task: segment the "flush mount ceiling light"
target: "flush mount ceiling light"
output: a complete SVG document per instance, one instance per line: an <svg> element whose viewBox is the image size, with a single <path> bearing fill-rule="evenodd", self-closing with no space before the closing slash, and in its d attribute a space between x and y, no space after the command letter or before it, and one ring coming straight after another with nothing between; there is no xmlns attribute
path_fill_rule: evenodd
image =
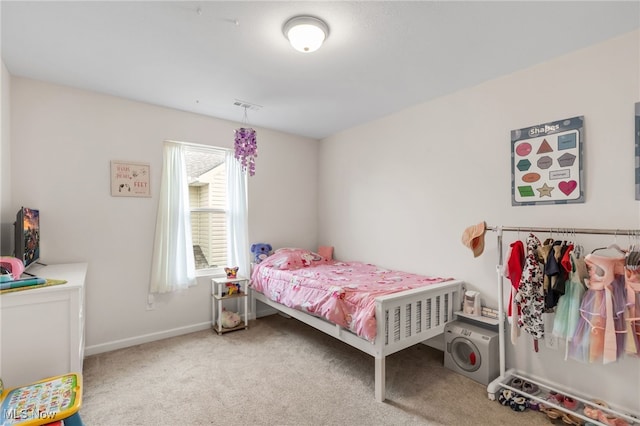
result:
<svg viewBox="0 0 640 426"><path fill-rule="evenodd" d="M297 16L287 21L283 27L283 32L285 36L290 42L294 49L304 53L312 52L320 48L325 39L328 37L329 29L326 23L317 18L309 16Z"/></svg>

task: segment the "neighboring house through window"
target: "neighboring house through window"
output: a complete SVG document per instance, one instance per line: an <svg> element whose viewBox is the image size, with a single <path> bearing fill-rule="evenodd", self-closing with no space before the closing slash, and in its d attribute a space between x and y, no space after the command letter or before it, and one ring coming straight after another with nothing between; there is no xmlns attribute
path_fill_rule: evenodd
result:
<svg viewBox="0 0 640 426"><path fill-rule="evenodd" d="M192 239L196 272L204 272L208 269L225 267L227 263L227 206L227 180L224 150L208 147L199 147L187 145L185 149L185 158L189 188L189 199Z"/></svg>

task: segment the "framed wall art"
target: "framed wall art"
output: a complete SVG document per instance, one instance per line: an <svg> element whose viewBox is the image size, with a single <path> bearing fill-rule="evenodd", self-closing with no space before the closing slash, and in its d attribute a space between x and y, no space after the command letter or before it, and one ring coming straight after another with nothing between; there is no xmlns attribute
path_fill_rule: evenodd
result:
<svg viewBox="0 0 640 426"><path fill-rule="evenodd" d="M147 163L142 163L122 161L111 161L111 195L119 197L150 197L150 165Z"/></svg>
<svg viewBox="0 0 640 426"><path fill-rule="evenodd" d="M517 206L552 204L583 203L585 199L583 183L583 116L570 118L511 131L511 173L512 205Z"/></svg>
<svg viewBox="0 0 640 426"><path fill-rule="evenodd" d="M635 199L640 201L640 102L635 104Z"/></svg>

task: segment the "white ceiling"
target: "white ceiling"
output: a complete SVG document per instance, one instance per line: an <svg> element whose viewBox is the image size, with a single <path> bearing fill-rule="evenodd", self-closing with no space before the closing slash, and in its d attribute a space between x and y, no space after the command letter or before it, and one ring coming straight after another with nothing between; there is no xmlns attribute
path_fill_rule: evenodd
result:
<svg viewBox="0 0 640 426"><path fill-rule="evenodd" d="M505 75L640 27L640 1L532 1L469 1L383 1L283 2L263 1L135 1L17 2L2 0L2 58L10 73L239 122L243 120L244 109L233 104L236 99L263 106L258 111L248 110L248 124L319 139L425 101ZM323 48L307 55L293 50L281 32L283 23L298 14L310 14L326 21L331 32Z"/></svg>

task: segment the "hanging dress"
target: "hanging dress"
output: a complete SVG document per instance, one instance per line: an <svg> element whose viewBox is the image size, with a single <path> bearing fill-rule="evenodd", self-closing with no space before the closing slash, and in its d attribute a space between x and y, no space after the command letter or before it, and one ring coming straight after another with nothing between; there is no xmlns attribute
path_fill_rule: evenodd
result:
<svg viewBox="0 0 640 426"><path fill-rule="evenodd" d="M538 349L538 340L544 337L544 327L543 318L544 304L543 281L543 272L537 254L540 244L540 240L532 233L527 237L526 244L526 254L525 261L521 278L516 296L516 302L520 310L521 314L518 320L518 326L534 338L534 346L536 353Z"/></svg>
<svg viewBox="0 0 640 426"><path fill-rule="evenodd" d="M559 283L561 280L561 275L562 269L560 264L562 247L562 241L551 241L547 247L543 245L543 249L547 249L545 257L544 273L545 277L544 285L545 297L545 309L550 312L553 312L558 302L559 298L564 292L564 286L561 292L559 289ZM561 282L564 285L564 281Z"/></svg>
<svg viewBox="0 0 640 426"><path fill-rule="evenodd" d="M634 251L630 251L626 257L625 268L625 281L627 296L627 308L625 316L627 334L625 344L625 353L634 356L640 356L640 252Z"/></svg>
<svg viewBox="0 0 640 426"><path fill-rule="evenodd" d="M603 256L592 253L584 257L588 268L587 290L581 303L580 312L580 318L573 337L570 343L569 354L572 358L582 361L593 362L601 361L605 364L616 361L623 351L626 326L624 316L626 309L624 270L624 257L611 257Z"/></svg>
<svg viewBox="0 0 640 426"><path fill-rule="evenodd" d="M566 288L566 281L568 280L571 269L570 267L566 268L563 263L569 256L569 254L573 248L573 245L564 241L556 247L554 245L554 249L556 252L556 260L559 266L559 273L556 280L552 285L552 288L559 294L558 298L565 294Z"/></svg>
<svg viewBox="0 0 640 426"><path fill-rule="evenodd" d="M520 314L520 310L516 301L516 297L523 271L523 267L525 258L524 253L524 245L521 240L516 240L511 244L506 265L505 272L506 277L510 280L512 286L508 308L508 316L511 320L510 336L512 344L516 345L516 341L519 336L518 320Z"/></svg>
<svg viewBox="0 0 640 426"><path fill-rule="evenodd" d="M562 264L563 268L570 268L568 278L565 283L565 293L559 298L554 319L553 331L553 335L566 340L565 355L565 361L568 357L568 352L569 344L576 330L580 317L580 307L586 289L583 283L585 278L587 278L587 269L583 258L577 257L571 249L563 258Z"/></svg>
<svg viewBox="0 0 640 426"><path fill-rule="evenodd" d="M554 241L552 238L548 238L541 244L539 244L536 250L542 274L542 279L543 295L545 302L545 310L550 310L555 306L555 302L552 298L554 293L551 290L551 275L553 272L548 264L551 257L552 259L553 245Z"/></svg>

